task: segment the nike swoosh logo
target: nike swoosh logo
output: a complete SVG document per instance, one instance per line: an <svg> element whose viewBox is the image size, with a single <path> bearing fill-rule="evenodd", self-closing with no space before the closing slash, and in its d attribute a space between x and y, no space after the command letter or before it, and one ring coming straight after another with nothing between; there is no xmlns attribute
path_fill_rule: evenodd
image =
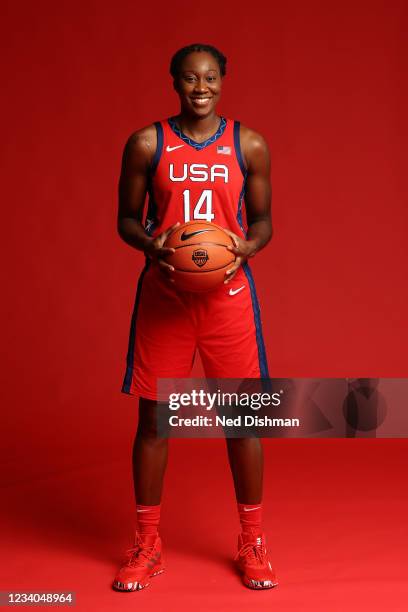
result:
<svg viewBox="0 0 408 612"><path fill-rule="evenodd" d="M256 510L260 508L261 507L252 508L248 508L244 507L244 511L247 511L245 512Z"/></svg>
<svg viewBox="0 0 408 612"><path fill-rule="evenodd" d="M180 145L171 147L169 146L166 147L166 151L169 152L170 152L179 148L183 147L184 145L182 144Z"/></svg>
<svg viewBox="0 0 408 612"><path fill-rule="evenodd" d="M231 289L230 288L229 295L232 296L233 296L241 291L245 288L245 285L244 285L239 288L235 290ZM250 510L252 509L248 509L244 508L244 510Z"/></svg>
<svg viewBox="0 0 408 612"><path fill-rule="evenodd" d="M183 241L188 240L188 239L193 237L194 236L202 233L214 231L215 230L209 229L205 229L201 230L197 230L193 232L187 233L185 230L180 237L181 240Z"/></svg>

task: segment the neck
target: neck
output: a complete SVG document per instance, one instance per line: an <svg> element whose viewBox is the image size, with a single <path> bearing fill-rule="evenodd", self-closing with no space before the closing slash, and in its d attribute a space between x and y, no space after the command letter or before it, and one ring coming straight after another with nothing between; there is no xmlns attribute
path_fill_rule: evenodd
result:
<svg viewBox="0 0 408 612"><path fill-rule="evenodd" d="M217 129L220 123L220 117L214 112L204 117L192 116L182 112L176 117L177 124L182 132L197 142L204 140L212 135Z"/></svg>

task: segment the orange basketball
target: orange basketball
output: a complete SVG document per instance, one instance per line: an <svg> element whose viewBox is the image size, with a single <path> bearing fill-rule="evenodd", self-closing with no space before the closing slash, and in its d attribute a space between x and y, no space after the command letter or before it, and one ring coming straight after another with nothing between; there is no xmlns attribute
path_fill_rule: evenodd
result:
<svg viewBox="0 0 408 612"><path fill-rule="evenodd" d="M164 246L174 248L176 252L166 257L166 262L172 265L176 270L171 274L175 281L175 286L183 291L202 292L211 290L222 284L225 279L225 272L235 260L235 255L225 247L234 244L232 239L220 226L204 221L192 221L179 226L167 239Z"/></svg>

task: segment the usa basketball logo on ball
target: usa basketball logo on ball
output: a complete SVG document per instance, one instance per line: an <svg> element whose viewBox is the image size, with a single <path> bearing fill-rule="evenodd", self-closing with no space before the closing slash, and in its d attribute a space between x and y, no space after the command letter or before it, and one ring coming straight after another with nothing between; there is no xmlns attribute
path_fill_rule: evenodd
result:
<svg viewBox="0 0 408 612"><path fill-rule="evenodd" d="M224 282L226 269L235 261L235 255L226 248L234 245L232 238L218 225L204 221L191 221L176 228L166 240L164 247L175 249L175 252L166 257L166 262L174 267L173 277L175 282L175 287L181 290L195 292L205 292L216 288Z"/></svg>

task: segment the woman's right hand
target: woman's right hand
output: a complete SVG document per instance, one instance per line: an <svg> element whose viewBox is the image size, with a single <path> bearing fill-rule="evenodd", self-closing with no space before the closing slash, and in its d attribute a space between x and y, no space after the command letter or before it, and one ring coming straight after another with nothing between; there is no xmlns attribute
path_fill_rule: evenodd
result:
<svg viewBox="0 0 408 612"><path fill-rule="evenodd" d="M163 246L168 237L180 224L180 222L178 222L171 226L163 232L154 238L149 242L144 250L146 255L156 263L159 267L160 271L164 273L171 282L175 282L171 277L172 272L174 272L174 267L167 263L163 258L175 252L175 248L169 248Z"/></svg>

